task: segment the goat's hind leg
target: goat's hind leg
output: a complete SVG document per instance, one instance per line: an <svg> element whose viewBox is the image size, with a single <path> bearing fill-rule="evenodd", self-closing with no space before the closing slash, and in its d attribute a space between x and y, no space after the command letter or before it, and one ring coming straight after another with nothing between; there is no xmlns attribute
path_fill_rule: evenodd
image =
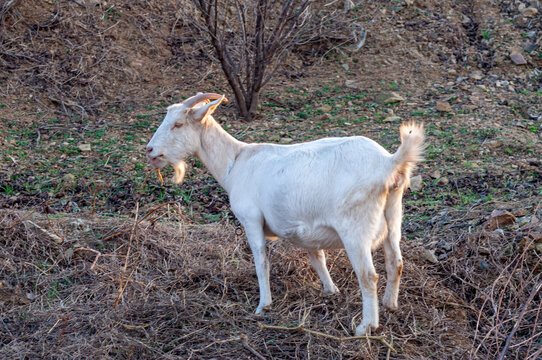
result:
<svg viewBox="0 0 542 360"><path fill-rule="evenodd" d="M309 259L313 267L317 273L323 285L324 294L335 294L339 292L339 289L335 285L332 280L326 265L326 261L325 254L323 250L314 250L308 249L308 255Z"/></svg>
<svg viewBox="0 0 542 360"><path fill-rule="evenodd" d="M369 332L370 329L376 329L379 325L377 289L378 276L374 267L372 258L371 247L375 235L370 232L368 234L363 231L354 232L350 231L341 236L349 259L356 274L361 289L362 297L362 322L356 329L356 335L363 335Z"/></svg>
<svg viewBox="0 0 542 360"><path fill-rule="evenodd" d="M387 282L385 291L382 302L385 307L391 310L396 310L398 306L398 294L403 265L402 257L400 247L401 231L402 209L402 198L403 190L399 189L390 192L385 208L385 214L388 230L388 235L384 241L383 247L384 249L386 270L387 274Z"/></svg>

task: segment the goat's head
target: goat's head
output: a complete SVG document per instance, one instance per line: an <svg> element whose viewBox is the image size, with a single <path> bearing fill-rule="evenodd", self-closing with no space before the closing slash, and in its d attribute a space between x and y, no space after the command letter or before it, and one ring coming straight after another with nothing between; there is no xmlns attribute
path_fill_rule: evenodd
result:
<svg viewBox="0 0 542 360"><path fill-rule="evenodd" d="M167 113L162 123L153 136L146 148L147 157L150 162L152 167L160 169L170 164L174 167L174 182L179 183L183 182L186 166L184 160L187 156L195 154L200 147L201 132L204 130L208 123L208 118L215 110L221 102L225 100L224 95L210 93L198 94L190 98L179 104L172 105L167 109ZM215 100L210 103L209 100Z"/></svg>

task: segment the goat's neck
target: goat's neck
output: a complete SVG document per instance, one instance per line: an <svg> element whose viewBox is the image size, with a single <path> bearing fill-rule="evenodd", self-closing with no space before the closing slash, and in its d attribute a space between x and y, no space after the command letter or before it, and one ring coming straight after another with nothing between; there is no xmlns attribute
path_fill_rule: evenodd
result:
<svg viewBox="0 0 542 360"><path fill-rule="evenodd" d="M201 134L200 142L201 146L196 155L204 164L214 177L225 190L229 192L226 179L230 169L232 168L238 155L246 144L237 140L223 129L211 116L207 121L209 122Z"/></svg>

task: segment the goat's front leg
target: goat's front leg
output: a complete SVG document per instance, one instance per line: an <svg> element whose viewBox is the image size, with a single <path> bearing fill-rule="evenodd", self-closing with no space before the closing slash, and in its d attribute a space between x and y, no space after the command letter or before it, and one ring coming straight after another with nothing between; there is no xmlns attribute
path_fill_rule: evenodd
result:
<svg viewBox="0 0 542 360"><path fill-rule="evenodd" d="M266 306L269 306L272 302L269 277L270 270L269 261L266 255L266 241L264 235L263 228L258 225L254 225L250 224L245 226L245 231L249 245L252 251L259 285L260 295L260 299L259 304L255 312L256 314L260 314Z"/></svg>

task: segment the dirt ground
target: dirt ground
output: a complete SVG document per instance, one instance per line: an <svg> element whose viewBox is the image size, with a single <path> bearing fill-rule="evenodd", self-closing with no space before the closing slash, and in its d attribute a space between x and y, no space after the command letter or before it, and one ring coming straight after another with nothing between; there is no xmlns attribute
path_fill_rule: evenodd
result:
<svg viewBox="0 0 542 360"><path fill-rule="evenodd" d="M393 313L380 309L381 325L372 339L348 339L361 317L361 298L354 274L343 251L328 251L330 273L342 294L324 298L319 281L302 251L278 240L270 243L274 305L262 316L252 315L258 301L257 281L248 244L229 207L227 196L198 160L190 158L186 181L180 186L171 183L171 170L164 171L164 185L148 169L143 149L164 116L166 107L200 91L213 91L234 99L211 48L184 18L191 5L183 1L108 2L97 0L57 1L17 0L2 3L0 14L0 358L43 359L70 358L139 359L283 359L290 358L335 359L536 359L542 356L541 254L542 250L542 8L539 1L442 0L353 1L357 6L342 15L338 30L292 50L262 94L259 118L249 124L238 118L233 103L225 104L216 113L216 118L234 137L247 142L297 143L330 136L365 135L393 152L399 143L398 128L402 120L424 121L427 135L426 159L415 172L416 184L405 196L402 250L405 260L399 310ZM357 51L348 26L368 32L365 44ZM375 253L381 296L385 282L382 253ZM317 1L312 9L327 8L342 12L343 2Z"/></svg>

